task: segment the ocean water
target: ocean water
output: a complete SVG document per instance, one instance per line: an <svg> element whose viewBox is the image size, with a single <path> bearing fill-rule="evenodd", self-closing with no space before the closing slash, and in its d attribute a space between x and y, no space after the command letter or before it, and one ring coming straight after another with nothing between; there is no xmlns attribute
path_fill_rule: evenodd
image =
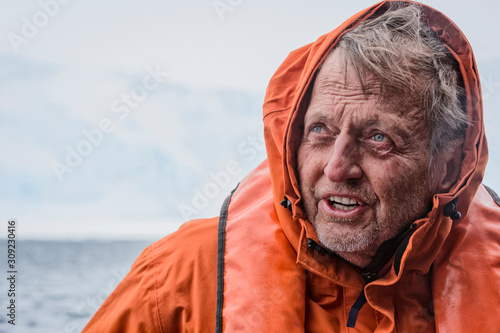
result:
<svg viewBox="0 0 500 333"><path fill-rule="evenodd" d="M132 264L144 248L153 241L17 241L16 315L15 326L8 324L7 308L9 300L7 293L9 288L7 278L7 243L3 239L0 243L0 267L2 267L2 275L0 281L0 332L53 333L67 333L80 332L102 303L128 272Z"/></svg>

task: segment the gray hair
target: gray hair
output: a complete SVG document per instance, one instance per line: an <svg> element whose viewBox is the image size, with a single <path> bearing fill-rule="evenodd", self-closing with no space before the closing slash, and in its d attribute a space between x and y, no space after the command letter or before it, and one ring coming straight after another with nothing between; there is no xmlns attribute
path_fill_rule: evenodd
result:
<svg viewBox="0 0 500 333"><path fill-rule="evenodd" d="M400 96L410 97L424 112L424 119L430 126L428 145L430 153L429 169L432 175L435 158L439 153L450 153L458 140L464 137L466 128L469 124L464 105L465 96L457 61L438 37L421 19L420 6L416 4L404 4L392 1L388 10L379 16L362 22L342 36L335 49L340 49L343 56L352 63L361 82L362 72L367 70L378 78L382 84L381 96Z"/></svg>

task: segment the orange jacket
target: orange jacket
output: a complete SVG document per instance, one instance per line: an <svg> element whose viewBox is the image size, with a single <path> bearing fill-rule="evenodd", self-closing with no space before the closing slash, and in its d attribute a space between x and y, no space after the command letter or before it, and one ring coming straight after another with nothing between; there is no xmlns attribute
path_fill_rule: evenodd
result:
<svg viewBox="0 0 500 333"><path fill-rule="evenodd" d="M302 212L293 155L300 142L299 133L308 91L316 71L341 34L355 24L386 8L386 1L358 13L332 32L320 37L317 41L292 52L277 71L269 84L264 105L264 125L268 159L242 181L233 195L226 200L219 218L192 221L185 224L176 232L146 248L134 264L130 272L92 318L83 332L222 332L499 332L500 317L500 198L481 184L487 159L487 146L484 131L480 85L474 57L469 44L456 25L441 13L426 6L422 8L424 21L437 33L459 62L467 96L467 113L473 124L467 130L459 179L448 193L435 195L432 209L426 217L413 223L379 278L366 284L358 270L319 247L315 231ZM453 208L452 203L463 216L454 222L442 212L446 207ZM346 327L350 314L357 312L354 329Z"/></svg>

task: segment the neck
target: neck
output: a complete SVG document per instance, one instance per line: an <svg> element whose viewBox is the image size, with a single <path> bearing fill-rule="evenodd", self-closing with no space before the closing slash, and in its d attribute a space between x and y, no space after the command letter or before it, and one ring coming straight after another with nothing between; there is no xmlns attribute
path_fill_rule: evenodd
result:
<svg viewBox="0 0 500 333"><path fill-rule="evenodd" d="M394 254L404 238L410 235L414 231L414 227L410 227L395 237L381 243L376 252L377 253L371 253L367 251L343 252L336 252L336 254L359 268L363 271L369 271L377 273L387 264Z"/></svg>
<svg viewBox="0 0 500 333"><path fill-rule="evenodd" d="M372 261L375 255L375 253L368 253L364 251L346 252L342 252L336 251L335 253L342 258L349 262L358 267L363 268L370 264Z"/></svg>

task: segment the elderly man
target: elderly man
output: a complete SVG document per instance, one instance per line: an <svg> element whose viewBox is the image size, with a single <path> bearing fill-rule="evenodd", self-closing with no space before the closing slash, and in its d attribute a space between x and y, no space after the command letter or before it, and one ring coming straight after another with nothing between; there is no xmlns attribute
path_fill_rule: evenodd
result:
<svg viewBox="0 0 500 333"><path fill-rule="evenodd" d="M443 15L429 7L405 1L386 1L360 12L330 33L291 53L270 81L264 105L264 123L268 159L242 181L225 202L218 218L188 222L175 233L148 247L137 260L128 275L105 302L87 326L85 332L287 332L497 332L500 316L500 198L490 189L481 184L487 158L479 80L471 47L456 25Z"/></svg>

